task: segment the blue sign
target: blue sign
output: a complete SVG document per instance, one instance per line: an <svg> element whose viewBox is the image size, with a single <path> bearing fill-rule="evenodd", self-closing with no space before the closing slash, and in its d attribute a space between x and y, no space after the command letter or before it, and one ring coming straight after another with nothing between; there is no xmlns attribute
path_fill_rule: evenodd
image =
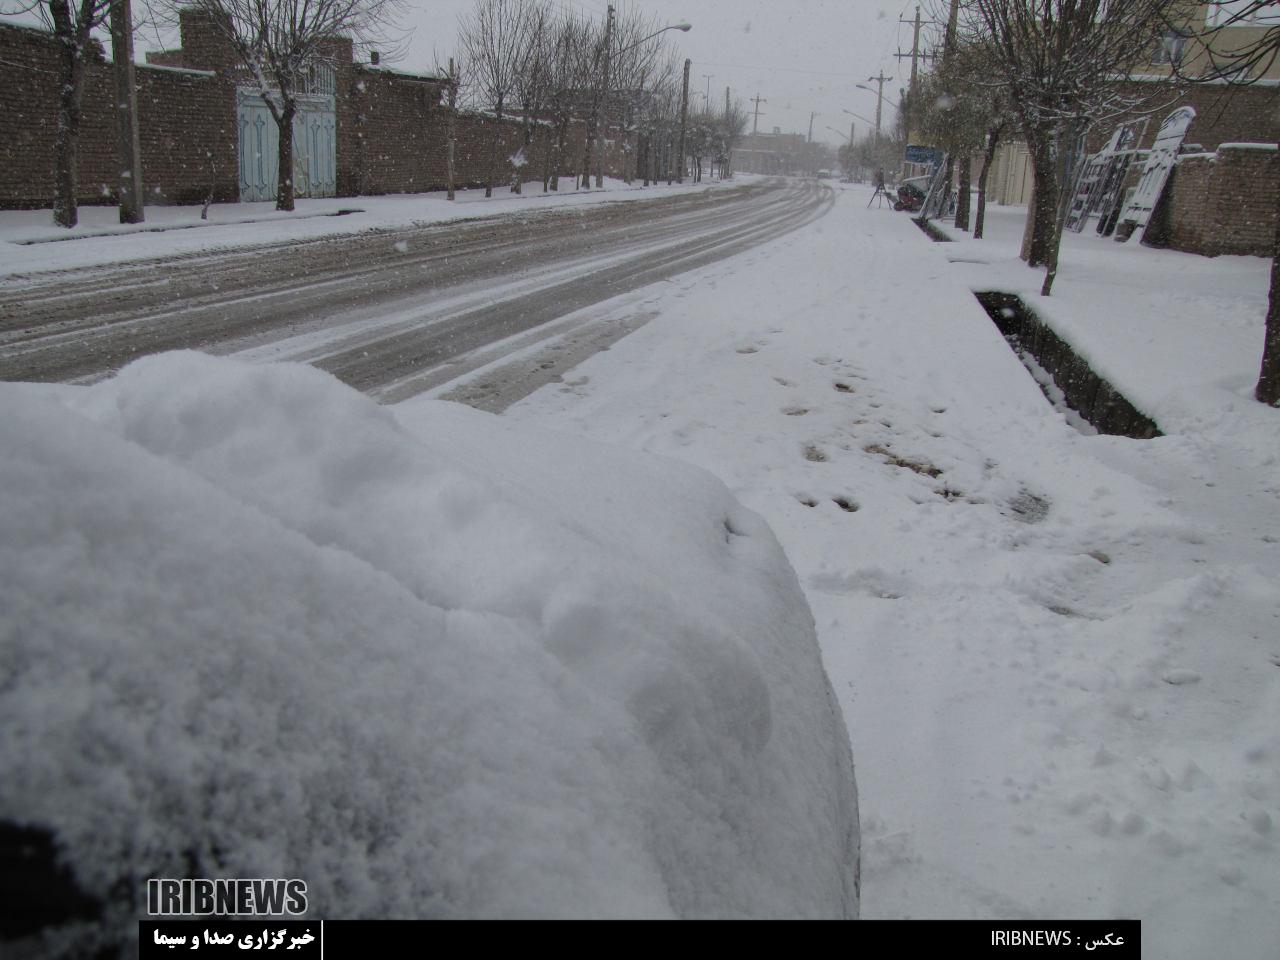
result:
<svg viewBox="0 0 1280 960"><path fill-rule="evenodd" d="M941 164L943 157L943 152L938 148L916 145L907 145L905 153L905 162L916 164Z"/></svg>

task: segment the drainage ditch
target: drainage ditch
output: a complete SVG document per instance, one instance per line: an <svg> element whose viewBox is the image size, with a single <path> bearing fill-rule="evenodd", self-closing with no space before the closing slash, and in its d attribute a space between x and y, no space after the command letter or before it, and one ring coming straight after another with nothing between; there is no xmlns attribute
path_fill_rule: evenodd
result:
<svg viewBox="0 0 1280 960"><path fill-rule="evenodd" d="M1026 361L1029 357L1048 374L1062 395L1062 401L1101 433L1139 439L1149 439L1162 435L1155 422L1140 411L1111 384L1094 372L1080 356L1015 295L998 291L975 292L976 297L1013 348ZM1051 401L1055 400L1045 383L1040 384Z"/></svg>
<svg viewBox="0 0 1280 960"><path fill-rule="evenodd" d="M941 229L928 220L916 217L912 220L921 230L935 242L952 242L952 238Z"/></svg>

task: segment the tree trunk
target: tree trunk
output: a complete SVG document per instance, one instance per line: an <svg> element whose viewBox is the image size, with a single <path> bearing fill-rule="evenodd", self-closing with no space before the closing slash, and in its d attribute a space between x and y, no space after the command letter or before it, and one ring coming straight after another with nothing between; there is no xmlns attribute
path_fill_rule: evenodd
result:
<svg viewBox="0 0 1280 960"><path fill-rule="evenodd" d="M985 150L982 170L979 175L978 186L978 198L973 237L977 239L983 238L988 177L999 143L999 131L989 131L987 145Z"/></svg>
<svg viewBox="0 0 1280 960"><path fill-rule="evenodd" d="M121 223L132 224L145 221L134 61L131 8L129 0L112 0L110 14L113 66L116 98L119 182L119 219Z"/></svg>
<svg viewBox="0 0 1280 960"><path fill-rule="evenodd" d="M282 96L283 104L277 120L279 132L278 143L278 184L276 209L280 211L293 211L295 206L293 122L296 111L296 104L291 97Z"/></svg>
<svg viewBox="0 0 1280 960"><path fill-rule="evenodd" d="M550 191L550 181L552 168L554 135L551 133L545 133L544 138L543 173L542 180L542 191L544 194Z"/></svg>
<svg viewBox="0 0 1280 960"><path fill-rule="evenodd" d="M568 122L566 118L560 122L554 142L554 150L550 184L552 191L558 192L565 149Z"/></svg>
<svg viewBox="0 0 1280 960"><path fill-rule="evenodd" d="M942 205L937 214L940 219L945 217L949 209L953 189L955 169L955 155L949 152L946 154L945 169L945 174L943 182L943 188Z"/></svg>
<svg viewBox="0 0 1280 960"><path fill-rule="evenodd" d="M526 121L523 130L523 144L518 158L527 166L528 159L532 154L532 145L534 133L534 127ZM522 194L524 165L513 164L513 168L511 192L517 194ZM526 108L526 119L529 113Z"/></svg>
<svg viewBox="0 0 1280 960"><path fill-rule="evenodd" d="M957 229L968 231L970 224L971 159L970 154L965 153L959 161L959 179L956 211L954 224Z"/></svg>
<svg viewBox="0 0 1280 960"><path fill-rule="evenodd" d="M1027 262L1030 267L1044 266L1049 262L1058 211L1058 192L1051 146L1048 134L1044 134L1031 147L1031 157L1035 182L1033 196L1033 228Z"/></svg>
<svg viewBox="0 0 1280 960"><path fill-rule="evenodd" d="M55 225L67 228L75 227L78 222L77 189L78 163L78 139L81 115L84 68L84 44L76 35L65 0L50 5L55 21L56 35L60 42L58 115L54 154L54 186L53 219Z"/></svg>
<svg viewBox="0 0 1280 960"><path fill-rule="evenodd" d="M1271 271L1268 308L1266 316L1263 354L1259 379L1255 389L1255 397L1259 402L1275 407L1280 405L1280 215L1278 215L1276 230L1273 241L1273 261Z"/></svg>
<svg viewBox="0 0 1280 960"><path fill-rule="evenodd" d="M591 120L584 142L584 150L579 187L590 188L590 181L593 150L598 129L598 105L593 108Z"/></svg>
<svg viewBox="0 0 1280 960"><path fill-rule="evenodd" d="M496 117L494 121L493 132L491 139L491 149L486 180L486 187L485 198L491 198L493 193L493 186L497 176L497 169L503 113L503 104L501 96L496 105Z"/></svg>

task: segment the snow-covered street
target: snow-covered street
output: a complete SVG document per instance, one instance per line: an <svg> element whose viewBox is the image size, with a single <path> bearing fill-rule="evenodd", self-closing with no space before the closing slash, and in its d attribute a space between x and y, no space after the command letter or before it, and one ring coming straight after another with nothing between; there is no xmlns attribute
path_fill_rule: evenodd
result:
<svg viewBox="0 0 1280 960"><path fill-rule="evenodd" d="M820 656L851 742L861 817L861 916L869 918L1141 918L1148 957L1268 957L1280 939L1280 586L1280 415L1253 402L1269 264L1256 258L1201 258L1071 236L1053 299L1033 297L1039 276L1016 260L1022 208L991 208L988 240L934 244L903 214L867 205L870 188L842 185L827 215L779 239L587 308L593 328L648 321L598 354L556 339L381 409L320 371L182 354L153 356L92 387L0 383L8 411L0 493L0 645L15 652L23 683L0 686L0 817L28 817L38 802L80 855L87 879L106 885L121 850L227 857L247 876L311 876L317 905L345 915L838 915L856 907L852 783ZM1017 292L1164 430L1154 441L1097 435L1051 405L970 291ZM568 349L558 380L512 405L495 384ZM245 825L249 810L294 810L291 829L265 835ZM502 415L462 409L449 395Z"/></svg>

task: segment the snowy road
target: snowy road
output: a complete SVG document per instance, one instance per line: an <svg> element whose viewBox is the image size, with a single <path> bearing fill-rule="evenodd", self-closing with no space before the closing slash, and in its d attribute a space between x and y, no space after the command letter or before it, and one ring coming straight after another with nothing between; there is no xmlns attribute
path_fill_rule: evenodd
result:
<svg viewBox="0 0 1280 960"><path fill-rule="evenodd" d="M100 378L139 356L184 347L257 359L306 360L382 400L397 400L439 385L547 337L561 337L591 322L589 307L659 280L720 260L801 226L828 212L834 199L829 187L814 182L770 180L650 201L610 204L255 247L129 263L107 268L13 276L0 285L0 379L86 382ZM575 355L602 348L648 319L642 314L610 320L609 329L575 341ZM537 381L522 385L521 394L537 387Z"/></svg>

